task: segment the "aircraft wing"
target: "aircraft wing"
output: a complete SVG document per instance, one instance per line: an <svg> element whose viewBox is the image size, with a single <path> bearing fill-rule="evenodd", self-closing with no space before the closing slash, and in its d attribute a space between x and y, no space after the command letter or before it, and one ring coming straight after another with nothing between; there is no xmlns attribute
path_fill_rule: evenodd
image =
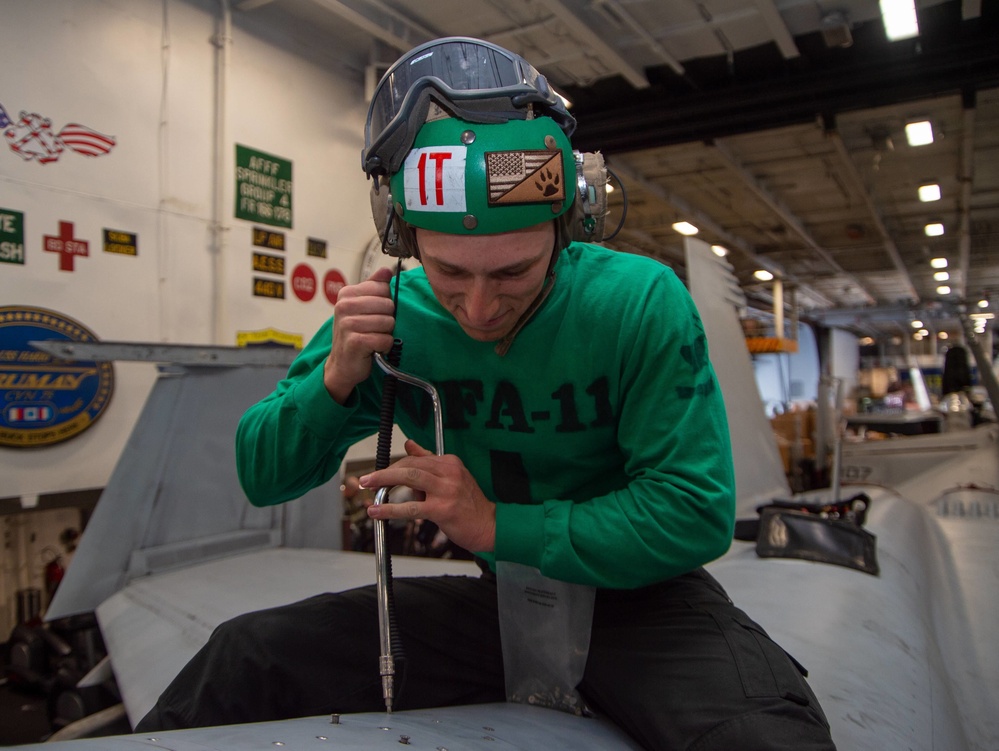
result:
<svg viewBox="0 0 999 751"><path fill-rule="evenodd" d="M523 751L528 748L549 751L636 751L642 748L606 719L578 717L554 710L519 704L496 703L393 713L371 713L343 715L336 725L326 716L253 724L171 731L150 736L138 735L64 741L58 747L64 751L149 751L153 749L170 749L174 751L258 751L262 749L336 749L342 751L394 751L402 746L425 750L450 751ZM18 747L23 751L40 751L36 745Z"/></svg>

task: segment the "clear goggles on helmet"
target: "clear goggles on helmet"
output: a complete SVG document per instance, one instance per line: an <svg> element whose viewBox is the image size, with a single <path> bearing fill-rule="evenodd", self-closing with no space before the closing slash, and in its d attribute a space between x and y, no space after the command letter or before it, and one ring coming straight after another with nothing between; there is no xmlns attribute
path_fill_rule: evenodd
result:
<svg viewBox="0 0 999 751"><path fill-rule="evenodd" d="M522 58L494 44L472 38L450 37L433 41L414 48L389 69L376 87L368 112L365 128L365 145L362 155L362 166L367 175L391 175L398 171L425 121L431 103L435 101L452 115L468 122L495 123L527 119L529 104L540 104L540 114L550 116L569 137L574 131L575 121L543 75Z"/></svg>

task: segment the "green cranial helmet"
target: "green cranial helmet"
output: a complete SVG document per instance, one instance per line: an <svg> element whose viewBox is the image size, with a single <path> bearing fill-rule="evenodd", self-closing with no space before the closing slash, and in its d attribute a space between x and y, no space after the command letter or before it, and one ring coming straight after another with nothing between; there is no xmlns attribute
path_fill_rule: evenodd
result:
<svg viewBox="0 0 999 751"><path fill-rule="evenodd" d="M392 202L396 217L411 226L451 234L489 234L512 231L559 218L571 208L576 189L576 164L568 138L556 122L548 117L493 123L474 123L446 116L426 123L419 131L400 169L389 177Z"/></svg>

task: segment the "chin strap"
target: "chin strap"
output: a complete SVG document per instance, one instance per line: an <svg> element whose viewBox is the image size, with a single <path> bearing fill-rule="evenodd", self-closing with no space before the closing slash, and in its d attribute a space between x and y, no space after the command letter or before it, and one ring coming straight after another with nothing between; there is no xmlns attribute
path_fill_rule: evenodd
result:
<svg viewBox="0 0 999 751"><path fill-rule="evenodd" d="M556 224L556 234L555 243L549 263L543 288L536 297L527 310L523 313L514 326L497 344L494 350L499 356L503 356L509 351L515 337L529 321L547 298L554 286L556 278L555 268L562 249L568 246L568 242L560 243L558 222Z"/></svg>
<svg viewBox="0 0 999 751"><path fill-rule="evenodd" d="M522 315L514 326L497 344L494 350L498 355L503 356L507 353L511 346L515 337L519 332L529 321L547 298L554 286L555 280L555 275L553 271L549 276L542 290L528 308Z"/></svg>

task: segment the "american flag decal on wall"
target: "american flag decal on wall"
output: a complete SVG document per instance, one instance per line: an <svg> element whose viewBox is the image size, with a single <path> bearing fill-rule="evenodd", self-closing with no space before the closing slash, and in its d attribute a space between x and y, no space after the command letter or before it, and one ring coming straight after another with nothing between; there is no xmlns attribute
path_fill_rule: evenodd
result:
<svg viewBox="0 0 999 751"><path fill-rule="evenodd" d="M565 194L562 151L536 150L525 151L487 152L486 161L489 205L537 203L550 203L564 200Z"/></svg>
<svg viewBox="0 0 999 751"><path fill-rule="evenodd" d="M109 153L116 144L115 138L105 135L85 126L73 122L63 127L58 136L66 147L78 153L92 157L99 156Z"/></svg>
<svg viewBox="0 0 999 751"><path fill-rule="evenodd" d="M20 112L18 120L12 120L0 104L0 128L10 149L26 161L35 161L41 164L57 161L66 149L85 156L94 157L106 155L116 146L115 137L103 134L87 126L76 123L69 123L56 133L53 129L51 119L43 117L37 113Z"/></svg>

